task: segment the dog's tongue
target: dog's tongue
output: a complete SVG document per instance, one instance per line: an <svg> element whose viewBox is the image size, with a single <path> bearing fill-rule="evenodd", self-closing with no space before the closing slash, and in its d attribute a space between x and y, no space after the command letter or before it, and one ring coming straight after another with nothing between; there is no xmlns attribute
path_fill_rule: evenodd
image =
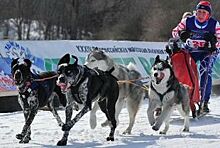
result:
<svg viewBox="0 0 220 148"><path fill-rule="evenodd" d="M164 77L164 73L160 73L158 77L156 77L157 84L159 84Z"/></svg>
<svg viewBox="0 0 220 148"><path fill-rule="evenodd" d="M64 83L59 83L58 85L61 89L63 92L66 88L68 86Z"/></svg>

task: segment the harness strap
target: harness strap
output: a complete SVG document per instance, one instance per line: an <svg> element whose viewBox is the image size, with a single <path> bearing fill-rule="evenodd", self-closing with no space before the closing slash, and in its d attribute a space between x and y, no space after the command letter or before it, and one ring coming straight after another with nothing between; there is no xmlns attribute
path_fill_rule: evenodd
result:
<svg viewBox="0 0 220 148"><path fill-rule="evenodd" d="M168 93L172 91L173 87L172 86L170 87L169 88L166 92L162 94L157 91L153 86L151 82L151 87L157 94L160 98L161 103L163 101L163 97Z"/></svg>
<svg viewBox="0 0 220 148"><path fill-rule="evenodd" d="M156 93L159 97L161 102L163 101L163 96L168 93L171 87L168 89L168 91L163 94L159 93L153 86L151 82L151 87Z"/></svg>
<svg viewBox="0 0 220 148"><path fill-rule="evenodd" d="M33 81L38 82L49 80L55 78L57 78L59 75L58 74L53 76L40 79L33 79Z"/></svg>

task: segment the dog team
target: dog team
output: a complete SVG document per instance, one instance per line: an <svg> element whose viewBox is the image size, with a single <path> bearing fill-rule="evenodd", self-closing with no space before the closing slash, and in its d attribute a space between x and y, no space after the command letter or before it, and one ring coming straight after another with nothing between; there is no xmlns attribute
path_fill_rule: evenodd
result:
<svg viewBox="0 0 220 148"><path fill-rule="evenodd" d="M119 124L119 115L125 103L129 114L129 125L122 134L130 134L135 121L135 118L144 96L148 93L149 101L149 106L147 113L150 124L155 131L159 130L163 122L165 122L165 129L159 133L166 134L169 127L169 118L174 108L177 107L184 118L184 124L183 131L189 131L189 113L190 109L188 89L177 80L168 59L164 61L157 56L151 70L151 80L149 86L149 90L147 91L138 85L127 83L117 83L121 80L137 80L143 78L134 65L130 63L127 67L115 63L113 59L97 48L96 48L87 56L85 65L78 65L78 57L68 54L64 55L59 61L57 67L57 72L45 72L38 74L31 73L31 61L28 59L14 59L11 64L11 69L14 80L19 92L18 99L23 111L25 119L25 123L21 132L15 136L20 140L20 143L28 143L31 139L31 125L38 110L46 105L52 113L63 130L63 135L60 141L58 141L57 145L62 146L67 144L70 129L78 122L83 115L90 111L90 125L93 130L96 126L96 112L99 108L105 115L107 120L101 126L110 126L110 132L106 139L108 141L114 141L114 135L117 124ZM65 107L65 122L62 121L57 112L53 103L54 97L58 97L61 105ZM73 110L80 110L73 119L72 114ZM160 114L156 116L155 113L157 108L161 108ZM71 63L71 58L74 59L74 63Z"/></svg>
<svg viewBox="0 0 220 148"><path fill-rule="evenodd" d="M96 116L96 112L99 108L105 114L106 120L101 126L109 126L110 130L109 134L106 138L107 141L114 141L115 130L119 122L119 115L125 103L129 114L129 126L124 130L123 134L131 134L132 129L135 122L136 115L143 99L146 95L149 100L147 114L149 123L153 130L158 131L164 122L165 127L159 134L166 134L169 128L170 117L176 107L184 119L184 122L182 131L189 132L189 115L191 109L193 118L199 117L204 112L209 112L208 103L211 92L211 69L213 66L214 61L209 58L214 58L217 54L216 42L220 37L220 26L218 22L211 17L211 4L207 1L200 1L196 8L196 14L183 18L176 28L174 28L172 34L175 39L170 39L166 48L169 57L166 59L161 59L159 55L156 56L153 64L152 64L150 80L148 90L142 88L143 84L139 80L143 78L134 65L130 64L126 66L116 64L113 60L101 50L96 48L87 56L85 65L79 65L77 56L66 54L59 60L56 72L45 72L38 74L32 73L31 68L32 62L28 59L13 59L11 66L11 70L14 81L19 93L18 100L24 114L25 120L21 133L17 134L16 138L20 140L20 143L28 143L31 139L31 125L39 109L46 105L56 119L63 132L62 138L58 141L57 146L63 146L67 144L70 129L81 119L81 117L90 111L90 126L93 130L97 125ZM60 104L65 107L65 122L63 122L58 114L53 102L55 98L59 98ZM196 61L200 61L200 84L199 83ZM73 110L79 111L72 119ZM201 67L207 67L204 71ZM71 59L75 59L72 64ZM183 44L185 49L183 51Z"/></svg>

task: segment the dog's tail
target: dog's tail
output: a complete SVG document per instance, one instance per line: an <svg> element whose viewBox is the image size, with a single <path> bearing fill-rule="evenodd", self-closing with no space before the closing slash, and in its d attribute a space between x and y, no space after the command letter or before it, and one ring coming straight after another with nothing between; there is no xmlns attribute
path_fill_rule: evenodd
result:
<svg viewBox="0 0 220 148"><path fill-rule="evenodd" d="M130 70L138 71L138 69L136 65L134 63L130 62L129 63L126 67Z"/></svg>
<svg viewBox="0 0 220 148"><path fill-rule="evenodd" d="M56 93L58 95L60 104L64 106L65 107L67 102L65 94L62 93L60 87L56 85L54 90Z"/></svg>
<svg viewBox="0 0 220 148"><path fill-rule="evenodd" d="M141 78L142 76L140 72L138 70L136 65L131 62L127 65L127 69L129 70L128 76L129 74L129 79L131 80Z"/></svg>

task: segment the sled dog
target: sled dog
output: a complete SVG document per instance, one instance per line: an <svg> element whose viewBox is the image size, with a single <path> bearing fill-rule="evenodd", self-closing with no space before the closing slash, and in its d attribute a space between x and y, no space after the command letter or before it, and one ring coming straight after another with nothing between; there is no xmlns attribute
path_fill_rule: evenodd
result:
<svg viewBox="0 0 220 148"><path fill-rule="evenodd" d="M62 139L56 145L66 145L70 129L75 125L75 123L79 121L81 117L89 111L92 107L92 102L96 101L101 109L102 112L104 112L108 120L111 125L111 129L109 135L106 139L109 141L114 141L114 133L117 125L115 117L115 105L117 101L119 93L119 87L116 78L110 73L115 69L113 68L107 71L95 70L89 68L85 66L78 65L78 58L74 56L71 57L76 60L72 65L70 62L70 54L65 54L60 60L58 64L58 72L59 76L57 81L57 85L61 87L62 92L66 95L67 101L66 112L66 121L62 128L64 132ZM74 103L83 106L77 115L71 120L73 107Z"/></svg>
<svg viewBox="0 0 220 148"><path fill-rule="evenodd" d="M130 63L127 67L117 64L108 56L102 51L96 48L87 56L86 60L85 65L89 67L90 68L97 68L104 71L108 70L114 67L114 71L111 73L119 80L135 80L141 78L141 74L137 71L135 65L131 64ZM130 134L134 124L136 115L138 111L140 105L146 93L146 91L135 85L130 84L126 83L121 83L123 84L119 84L119 96L118 100L116 104L116 119L118 122L118 118L121 111L123 107L125 102L126 102L126 106L129 114L129 125L125 131L124 130L123 134ZM90 114L90 125L92 129L96 127L96 111L98 110L98 106L96 102ZM103 126L107 125L106 122L101 125Z"/></svg>
<svg viewBox="0 0 220 148"><path fill-rule="evenodd" d="M28 143L31 138L31 125L39 109L44 106L47 105L49 109L53 114L57 121L59 125L60 126L64 125L63 124L55 108L53 100L54 100L55 96L58 96L59 98L60 103L64 106L66 105L66 100L65 95L61 93L61 89L56 84L57 77L57 73L55 72L44 72L39 74L35 74L31 72L31 68L32 62L28 59L17 59L19 58L12 60L11 66L11 70L12 74L15 84L18 88L18 101L23 111L25 119L25 123L24 125L21 133L16 135L16 138L20 140L20 143ZM36 79L40 80L41 79L43 81L35 81Z"/></svg>
<svg viewBox="0 0 220 148"><path fill-rule="evenodd" d="M189 104L189 100L188 91L186 87L179 83L175 76L171 66L169 63L168 59L164 60L160 59L159 55L155 58L155 62L152 66L151 73L151 80L148 93L149 97L149 106L147 112L148 117L150 125L152 126L152 129L156 131L159 130L163 122L165 122L165 126L164 130L161 131L160 134L166 134L169 128L169 122L170 116L175 106L179 110L180 114L184 117L184 122L183 131L189 131L189 113L190 109ZM162 111L160 115L156 118L155 119L154 113L155 109L159 108L162 107Z"/></svg>

